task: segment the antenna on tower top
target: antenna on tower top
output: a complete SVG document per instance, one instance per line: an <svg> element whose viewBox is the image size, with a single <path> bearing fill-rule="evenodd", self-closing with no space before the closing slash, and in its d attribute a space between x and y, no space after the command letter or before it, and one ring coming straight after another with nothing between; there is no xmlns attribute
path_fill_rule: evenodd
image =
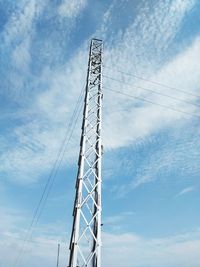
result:
<svg viewBox="0 0 200 267"><path fill-rule="evenodd" d="M78 171L76 185L76 190L73 214L73 223L70 244L70 248L69 267L81 267L85 266L96 267L101 267L101 204L101 160L102 154L101 131L102 109L102 63L103 45L102 40L96 39L95 38L91 40L88 65L87 78L86 82L84 106L81 138L80 145L80 151L78 163Z"/></svg>

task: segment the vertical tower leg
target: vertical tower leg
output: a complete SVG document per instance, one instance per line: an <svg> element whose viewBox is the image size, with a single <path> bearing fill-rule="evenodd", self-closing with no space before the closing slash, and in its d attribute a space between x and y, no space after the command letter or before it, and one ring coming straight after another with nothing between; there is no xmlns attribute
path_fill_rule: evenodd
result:
<svg viewBox="0 0 200 267"><path fill-rule="evenodd" d="M96 267L101 267L101 158L102 154L101 133L102 94L102 61L103 45L101 40L93 39L91 41L88 66L87 79L85 95L82 130L80 145L80 151L78 163L78 171L76 185L76 194L74 204L72 233L70 243L70 248L69 267L81 267L85 266Z"/></svg>

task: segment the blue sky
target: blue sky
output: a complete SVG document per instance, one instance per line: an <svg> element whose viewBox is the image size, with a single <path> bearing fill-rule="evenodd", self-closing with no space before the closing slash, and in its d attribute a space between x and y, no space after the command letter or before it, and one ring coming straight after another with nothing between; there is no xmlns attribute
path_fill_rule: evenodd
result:
<svg viewBox="0 0 200 267"><path fill-rule="evenodd" d="M85 82L90 39L94 37L101 38L104 42L104 59L103 78L104 96L103 119L103 141L104 145L103 172L103 266L133 267L198 267L200 260L200 216L198 207L200 203L200 156L199 123L200 69L199 65L200 43L200 2L196 0L133 1L129 0L118 1L112 0L101 1L93 0L32 0L6 1L0 0L0 48L1 52L0 79L0 207L1 214L0 235L0 267L12 267L19 254L36 206L41 195L60 148L78 98ZM61 266L66 266L68 257L68 242L72 221L72 210L81 124L80 112L75 129L66 150L50 194L29 242L26 245L20 267L55 266L57 243L61 243ZM137 97L135 99L109 90L113 89ZM145 99L151 102L142 101L137 98Z"/></svg>

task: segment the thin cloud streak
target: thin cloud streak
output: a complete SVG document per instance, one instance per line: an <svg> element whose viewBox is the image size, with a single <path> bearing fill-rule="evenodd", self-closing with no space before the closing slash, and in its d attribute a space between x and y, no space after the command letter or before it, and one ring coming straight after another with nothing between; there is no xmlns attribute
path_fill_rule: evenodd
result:
<svg viewBox="0 0 200 267"><path fill-rule="evenodd" d="M191 187L187 187L180 191L175 197L181 197L182 196L193 192L196 191L196 187L194 186L189 186Z"/></svg>

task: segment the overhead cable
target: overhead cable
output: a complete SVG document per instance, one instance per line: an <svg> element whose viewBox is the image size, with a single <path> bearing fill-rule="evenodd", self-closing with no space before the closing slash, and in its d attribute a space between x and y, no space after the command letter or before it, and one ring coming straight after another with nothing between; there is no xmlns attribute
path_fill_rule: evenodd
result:
<svg viewBox="0 0 200 267"><path fill-rule="evenodd" d="M169 98L174 100L177 101L181 102L195 106L200 107L200 104L197 104L190 101L178 98L173 96L167 95L167 94L152 90L152 89L145 88L140 86L134 86L134 85L123 81L106 75L103 75L104 77L117 82L122 84L126 84L127 85L132 86L132 88L139 89L150 92L154 94L155 94Z"/></svg>
<svg viewBox="0 0 200 267"><path fill-rule="evenodd" d="M169 106L157 103L145 98L140 97L128 94L114 89L107 87L102 87L108 90L119 94L124 96L132 98L145 102L155 105L159 106L163 108L167 109L187 115L194 117L200 118L200 115L193 113L188 112L177 109Z"/></svg>
<svg viewBox="0 0 200 267"><path fill-rule="evenodd" d="M76 125L81 109L80 110L81 105L80 104L84 90L84 86L79 96L73 112L71 117L66 131L65 136L58 151L57 156L54 163L47 180L43 191L33 214L33 216L30 224L27 230L27 233L23 241L23 245L17 258L14 264L14 267L18 267L24 254L27 242L30 242L32 231L33 226L36 226L43 210L48 197L54 183L54 181L61 163L67 147L69 143Z"/></svg>
<svg viewBox="0 0 200 267"><path fill-rule="evenodd" d="M191 96L198 98L200 98L200 95L194 94L196 93L191 93L187 91L180 89L176 87L167 85L161 82L154 81L140 76L136 75L132 73L125 72L117 68L110 67L108 66L104 66L104 68L110 69L117 72L121 73L125 75L134 77L134 78L148 82L152 84L160 86L173 90L178 91Z"/></svg>

